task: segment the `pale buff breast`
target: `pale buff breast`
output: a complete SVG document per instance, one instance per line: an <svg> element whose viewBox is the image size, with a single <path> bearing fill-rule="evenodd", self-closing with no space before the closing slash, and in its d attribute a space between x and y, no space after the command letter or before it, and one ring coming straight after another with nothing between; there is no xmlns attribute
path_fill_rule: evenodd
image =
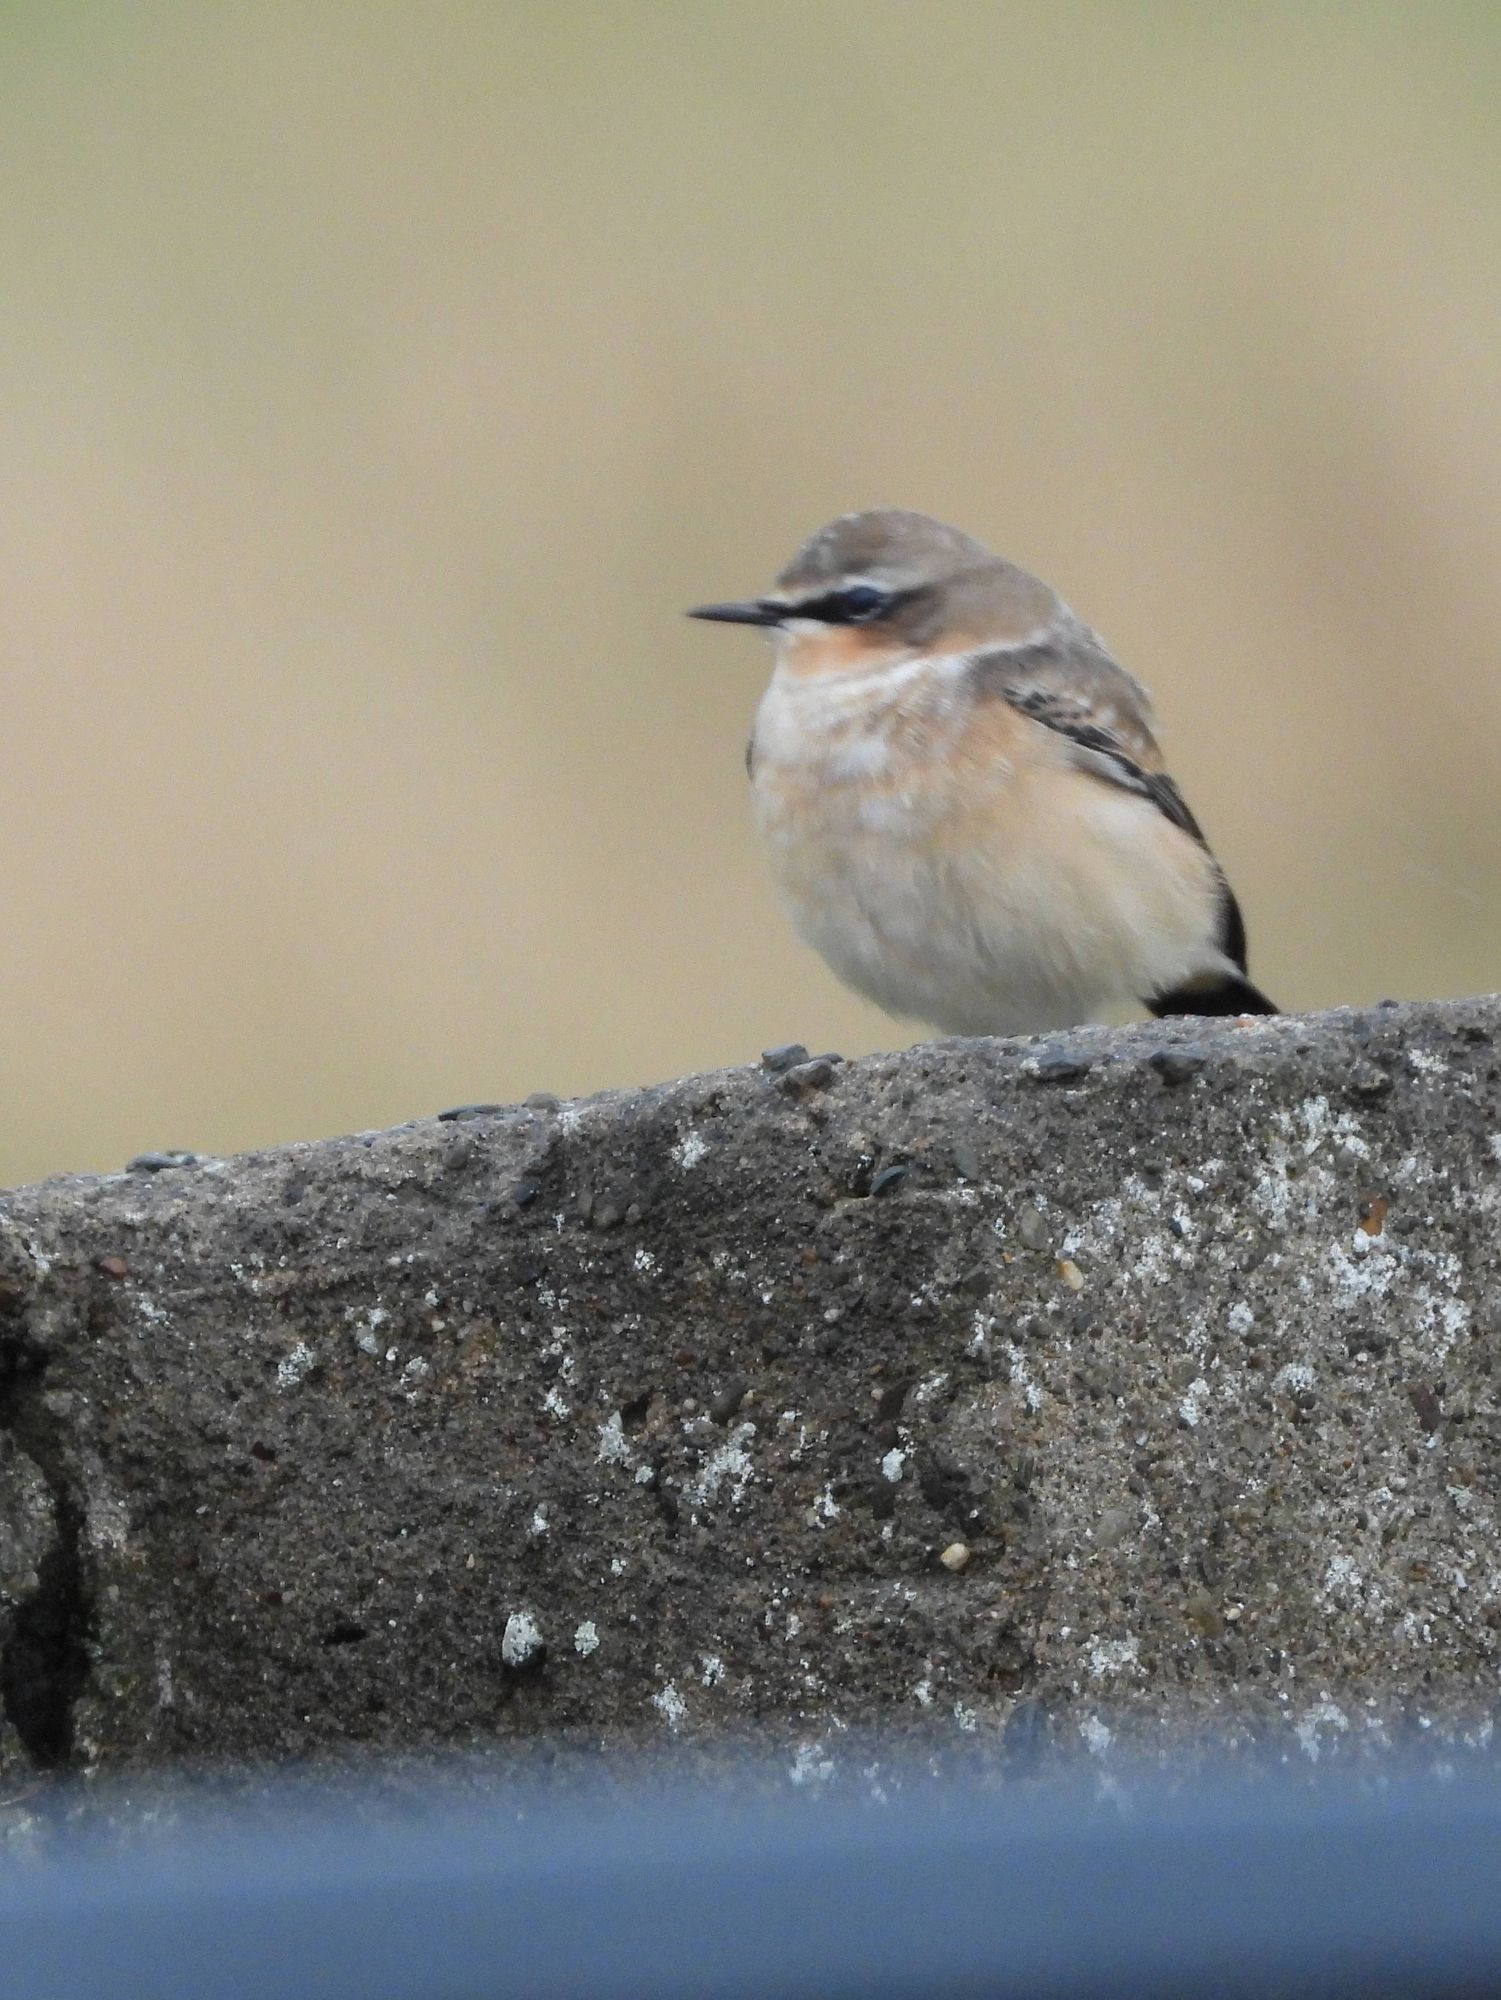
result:
<svg viewBox="0 0 1501 2000"><path fill-rule="evenodd" d="M1165 990L1224 962L1214 939L1218 886L1213 861L1147 800L1071 765L1065 742L997 700L976 701L961 657L888 663L861 676L775 676L756 719L754 802L778 891L795 927L843 980L887 1010L956 1033L1024 1033L1081 1021L1118 1002Z"/></svg>

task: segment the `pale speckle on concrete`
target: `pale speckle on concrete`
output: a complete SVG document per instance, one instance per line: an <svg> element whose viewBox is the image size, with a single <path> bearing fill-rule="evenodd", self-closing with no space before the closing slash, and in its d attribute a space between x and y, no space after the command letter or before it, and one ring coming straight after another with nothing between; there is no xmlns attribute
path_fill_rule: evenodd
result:
<svg viewBox="0 0 1501 2000"><path fill-rule="evenodd" d="M577 1653L586 1657L596 1651L601 1643L594 1620L584 1620L576 1627L574 1635L574 1646Z"/></svg>

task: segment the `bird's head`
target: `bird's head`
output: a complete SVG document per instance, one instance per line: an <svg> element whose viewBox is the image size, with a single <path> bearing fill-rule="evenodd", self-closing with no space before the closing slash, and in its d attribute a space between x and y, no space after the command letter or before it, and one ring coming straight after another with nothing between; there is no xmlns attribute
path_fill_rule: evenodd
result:
<svg viewBox="0 0 1501 2000"><path fill-rule="evenodd" d="M766 595L751 600L704 605L687 614L698 619L760 627L774 640L780 661L799 673L822 674L867 671L889 661L1019 639L1047 623L1057 607L1053 593L1036 579L1000 559L967 534L920 513L898 509L877 509L844 515L806 541Z"/></svg>

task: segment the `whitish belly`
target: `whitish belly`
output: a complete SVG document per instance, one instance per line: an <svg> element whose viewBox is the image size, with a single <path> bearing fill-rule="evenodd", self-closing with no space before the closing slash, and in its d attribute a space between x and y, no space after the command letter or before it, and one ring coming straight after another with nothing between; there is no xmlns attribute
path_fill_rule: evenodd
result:
<svg viewBox="0 0 1501 2000"><path fill-rule="evenodd" d="M825 958L838 977L887 1011L960 1034L1027 1034L1088 1020L1113 1004L1167 989L1217 956L1204 930L1205 882L1160 843L1172 830L1149 803L1083 776L1039 786L1003 777L980 798L960 801L929 771L905 791L808 780L776 770L756 773L756 808L779 895L798 933Z"/></svg>

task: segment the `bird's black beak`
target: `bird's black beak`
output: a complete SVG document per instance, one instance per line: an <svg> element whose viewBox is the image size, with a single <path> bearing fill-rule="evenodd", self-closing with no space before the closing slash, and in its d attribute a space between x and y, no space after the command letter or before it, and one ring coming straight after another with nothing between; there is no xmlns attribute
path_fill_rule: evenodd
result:
<svg viewBox="0 0 1501 2000"><path fill-rule="evenodd" d="M787 614L787 607L765 600L747 602L732 602L707 605L690 610L686 615L696 619L764 627L777 626Z"/></svg>

